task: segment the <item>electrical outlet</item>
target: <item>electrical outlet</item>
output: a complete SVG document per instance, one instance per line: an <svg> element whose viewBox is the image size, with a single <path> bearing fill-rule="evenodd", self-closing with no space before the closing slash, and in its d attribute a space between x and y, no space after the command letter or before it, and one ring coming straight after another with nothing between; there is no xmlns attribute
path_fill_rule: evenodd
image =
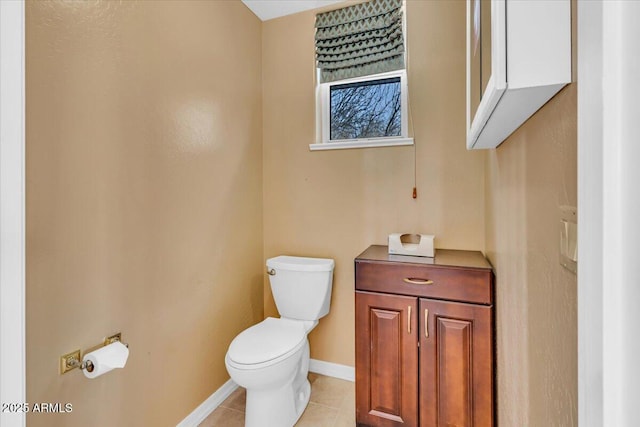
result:
<svg viewBox="0 0 640 427"><path fill-rule="evenodd" d="M576 273L577 271L577 263L578 259L577 248L577 211L575 207L561 206L560 209L560 264L571 272Z"/></svg>

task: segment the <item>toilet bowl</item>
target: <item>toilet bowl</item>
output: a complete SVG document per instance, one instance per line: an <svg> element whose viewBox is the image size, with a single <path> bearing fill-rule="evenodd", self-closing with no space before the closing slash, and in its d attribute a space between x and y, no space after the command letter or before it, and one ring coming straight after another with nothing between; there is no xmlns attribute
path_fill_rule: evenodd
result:
<svg viewBox="0 0 640 427"><path fill-rule="evenodd" d="M309 358L309 346L305 329L302 324L286 319L267 318L262 322L244 331L232 342L225 358L226 367L232 379L239 385L247 389L245 422L245 426L283 427L292 426L298 419L309 401L310 387L307 377Z"/></svg>
<svg viewBox="0 0 640 427"><path fill-rule="evenodd" d="M329 312L334 260L326 259L282 256L266 260L272 290L281 318L270 317L240 333L231 343L225 357L226 368L233 381L246 389L245 427L292 427L302 414L308 403L310 394L310 385L307 378L310 354L307 334L318 324L318 320Z"/></svg>

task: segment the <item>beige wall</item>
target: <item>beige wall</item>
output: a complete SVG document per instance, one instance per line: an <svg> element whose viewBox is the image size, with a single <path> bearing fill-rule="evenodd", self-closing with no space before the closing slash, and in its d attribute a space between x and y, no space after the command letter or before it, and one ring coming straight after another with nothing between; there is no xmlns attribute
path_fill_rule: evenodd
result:
<svg viewBox="0 0 640 427"><path fill-rule="evenodd" d="M559 264L560 206L577 206L577 83L572 83L566 87L495 150L488 151L485 170L486 192L486 253L494 267L496 275L496 310L498 386L498 422L504 426L554 426L565 427L577 425L577 277ZM573 81L577 81L577 14L576 2L572 0L572 47Z"/></svg>
<svg viewBox="0 0 640 427"><path fill-rule="evenodd" d="M314 23L315 12L302 13L265 22L263 28L264 255L268 257L284 253L297 255L333 257L336 261L331 312L310 335L312 358L354 366L354 288L353 259L371 244L385 244L388 234L394 232L418 232L435 234L437 248L484 249L484 152L467 152L465 145L465 2L409 1L407 5L409 58L409 92L416 146L418 199L412 199L414 151L411 147L376 148L319 152L309 152L308 144L315 142ZM265 315L276 315L269 287L265 281Z"/></svg>
<svg viewBox="0 0 640 427"><path fill-rule="evenodd" d="M29 1L26 8L27 166L27 401L73 403L72 414L29 414L28 426L174 426L228 379L223 358L231 338L263 316L262 196L261 23L241 2L105 2ZM101 342L103 336L120 331L132 350L126 368L89 381L78 370L58 376L58 356L79 348L85 350Z"/></svg>
<svg viewBox="0 0 640 427"><path fill-rule="evenodd" d="M486 171L486 250L496 272L496 307L499 426L577 426L577 276L560 266L559 259L560 206L577 206L576 134L577 130L576 83L564 89L495 150L488 151Z"/></svg>

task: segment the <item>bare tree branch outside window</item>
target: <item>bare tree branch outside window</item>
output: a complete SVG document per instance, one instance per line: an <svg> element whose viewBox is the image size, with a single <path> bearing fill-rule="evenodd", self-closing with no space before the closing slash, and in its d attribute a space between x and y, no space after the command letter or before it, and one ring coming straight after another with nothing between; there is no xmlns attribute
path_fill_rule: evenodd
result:
<svg viewBox="0 0 640 427"><path fill-rule="evenodd" d="M330 89L330 115L331 119L330 126L331 140L337 140L380 137L401 136L401 120L400 77L339 85L333 85Z"/></svg>

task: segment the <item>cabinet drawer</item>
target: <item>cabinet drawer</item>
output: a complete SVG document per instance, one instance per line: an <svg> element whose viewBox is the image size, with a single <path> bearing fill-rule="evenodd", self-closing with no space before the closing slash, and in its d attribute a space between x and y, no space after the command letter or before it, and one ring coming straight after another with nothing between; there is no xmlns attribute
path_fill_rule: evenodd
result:
<svg viewBox="0 0 640 427"><path fill-rule="evenodd" d="M492 278L490 270L435 266L411 264L407 263L371 262L357 260L355 265L356 289L359 290L425 297L485 304L492 304Z"/></svg>

